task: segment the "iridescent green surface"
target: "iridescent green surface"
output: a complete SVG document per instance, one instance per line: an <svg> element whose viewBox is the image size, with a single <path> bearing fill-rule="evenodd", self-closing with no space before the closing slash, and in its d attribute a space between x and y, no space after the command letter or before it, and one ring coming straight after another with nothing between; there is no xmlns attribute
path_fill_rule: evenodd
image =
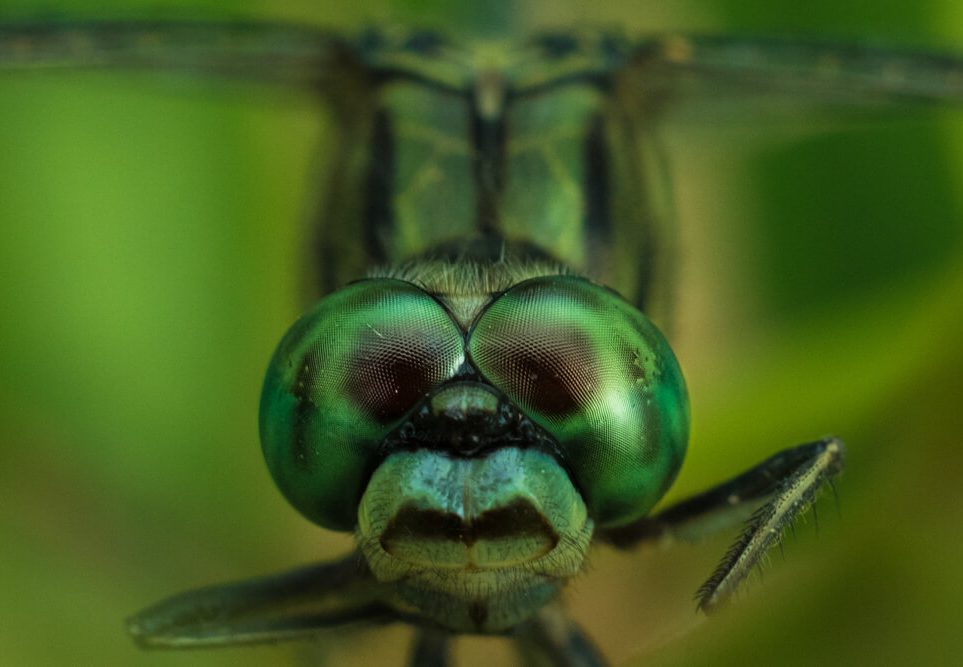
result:
<svg viewBox="0 0 963 667"><path fill-rule="evenodd" d="M182 93L160 91L143 77L104 75L1 82L2 197L3 323L0 327L2 443L2 655L13 664L290 664L290 648L175 655L143 654L130 645L119 619L146 603L187 586L274 570L342 551L288 508L263 468L254 423L263 365L299 306L296 249L310 139L319 133L308 108L254 101L236 89L190 85ZM615 660L650 665L746 665L777 655L782 664L946 664L961 652L958 607L963 580L953 528L961 523L961 319L959 122L915 114L916 121L893 128L833 132L749 150L746 134L713 148L717 125L678 134L674 149L686 254L681 270L684 303L670 337L685 365L694 405L694 438L674 498L755 462L777 446L831 430L847 435L852 466L845 477L841 520L823 511L818 543L804 525L787 558L732 611L677 638L677 628L693 619L690 594L724 545L613 557L600 552L574 598L577 613ZM626 7L591 6L594 18L637 26L714 27L761 32L794 30L948 47L963 41L955 4L853 4L733 3L696 4L666 21L664 3ZM333 642L331 664L377 664L398 652L390 630L382 642ZM318 23L341 22L338 7L284 9ZM550 18L561 24L593 18L554 6ZM491 664L492 647L470 644L477 664Z"/></svg>
<svg viewBox="0 0 963 667"><path fill-rule="evenodd" d="M676 359L662 335L643 315L614 293L575 277L535 278L516 285L491 304L474 325L469 343L470 358L485 377L510 397L557 440L593 515L601 526L621 525L648 512L669 487L683 461L688 435L688 406L684 381Z"/></svg>
<svg viewBox="0 0 963 667"><path fill-rule="evenodd" d="M393 450L383 442L429 396L461 370L464 362L549 434L561 460L545 475L568 479L560 464L572 475L592 518L604 527L623 524L646 514L669 488L683 461L688 435L688 404L682 372L665 338L646 317L611 290L574 276L542 276L523 281L494 298L470 321L459 325L440 302L412 283L384 278L357 281L321 299L285 333L270 362L261 399L260 428L263 451L272 476L289 501L311 520L326 528L345 531L354 528L359 500L371 474ZM402 507L407 484L400 484L396 501ZM455 490L462 488L462 473L450 482ZM538 488L552 486L543 479ZM497 411L487 409L494 421Z"/></svg>
<svg viewBox="0 0 963 667"><path fill-rule="evenodd" d="M269 469L282 492L299 511L320 525L333 530L351 530L356 523L358 502L378 457L378 445L424 395L452 376L464 359L462 333L439 303L413 285L394 280L362 280L325 297L295 323L280 343L269 366L261 399L260 426L262 446Z"/></svg>

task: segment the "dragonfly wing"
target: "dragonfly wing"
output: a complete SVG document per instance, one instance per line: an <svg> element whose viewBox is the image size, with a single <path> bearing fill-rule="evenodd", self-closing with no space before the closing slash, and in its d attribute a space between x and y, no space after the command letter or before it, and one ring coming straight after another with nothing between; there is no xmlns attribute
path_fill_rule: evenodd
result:
<svg viewBox="0 0 963 667"><path fill-rule="evenodd" d="M166 21L104 21L100 22L26 22L0 25L0 69L76 69L123 68L165 71L277 83L322 90L339 78L339 72L357 57L353 45L337 34L303 26L267 23Z"/></svg>
<svg viewBox="0 0 963 667"><path fill-rule="evenodd" d="M362 622L387 622L401 619L381 601L382 588L375 582L357 556L353 555L341 561L311 566L275 575L189 591L162 601L140 612L127 621L128 632L144 647L174 649L272 642L309 637L322 629Z"/></svg>
<svg viewBox="0 0 963 667"><path fill-rule="evenodd" d="M754 110L761 101L771 103L765 108L805 113L820 106L875 110L900 109L907 105L929 102L957 104L963 102L963 56L891 49L858 44L841 44L823 41L767 38L745 38L723 35L671 36L645 40L635 45L621 73L629 77L636 77L655 110L660 111L668 104L695 108L698 114L725 112L728 103L749 101ZM750 114L753 123L760 117Z"/></svg>

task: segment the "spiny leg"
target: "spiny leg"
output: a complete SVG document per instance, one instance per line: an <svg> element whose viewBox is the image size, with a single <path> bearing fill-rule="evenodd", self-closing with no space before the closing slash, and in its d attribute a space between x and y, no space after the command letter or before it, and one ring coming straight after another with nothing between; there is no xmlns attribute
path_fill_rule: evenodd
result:
<svg viewBox="0 0 963 667"><path fill-rule="evenodd" d="M140 612L128 620L128 631L144 648L190 648L270 642L308 637L323 629L354 623L384 623L403 619L380 600L384 592L356 554L339 561L311 566L275 575L189 591L162 601Z"/></svg>
<svg viewBox="0 0 963 667"><path fill-rule="evenodd" d="M780 484L774 497L757 511L750 519L744 532L728 551L714 572L698 591L697 596L699 608L708 613L724 603L732 594L739 584L760 561L769 548L781 540L783 531L802 512L812 504L818 491L829 478L841 470L843 462L844 448L841 441L833 439L815 443L811 458L800 466Z"/></svg>
<svg viewBox="0 0 963 667"><path fill-rule="evenodd" d="M556 602L545 607L533 618L515 628L514 637L517 649L527 667L603 667L607 664L598 650L579 625L569 618Z"/></svg>
<svg viewBox="0 0 963 667"><path fill-rule="evenodd" d="M817 493L842 468L845 449L841 440L828 438L782 451L747 471L711 489L676 504L651 517L645 517L631 524L601 532L599 538L621 548L627 548L647 540L673 538L693 541L748 518L745 529L697 594L699 609L710 612L725 602L769 549L780 541L783 531L797 516L811 505Z"/></svg>

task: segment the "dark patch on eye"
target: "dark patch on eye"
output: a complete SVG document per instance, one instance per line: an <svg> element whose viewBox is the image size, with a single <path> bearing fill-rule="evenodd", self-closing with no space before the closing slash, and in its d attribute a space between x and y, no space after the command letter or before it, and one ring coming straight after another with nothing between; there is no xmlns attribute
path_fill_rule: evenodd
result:
<svg viewBox="0 0 963 667"><path fill-rule="evenodd" d="M399 418L407 412L435 386L444 379L444 368L440 362L450 356L426 339L417 339L418 331L403 336L391 335L371 335L359 344L360 352L347 369L344 381L345 390L357 404L373 417L384 424Z"/></svg>
<svg viewBox="0 0 963 667"><path fill-rule="evenodd" d="M586 404L598 385L597 362L591 351L590 342L582 332L572 329L536 330L514 340L488 341L482 366L493 381L522 404L530 407L549 417L564 417L578 411Z"/></svg>

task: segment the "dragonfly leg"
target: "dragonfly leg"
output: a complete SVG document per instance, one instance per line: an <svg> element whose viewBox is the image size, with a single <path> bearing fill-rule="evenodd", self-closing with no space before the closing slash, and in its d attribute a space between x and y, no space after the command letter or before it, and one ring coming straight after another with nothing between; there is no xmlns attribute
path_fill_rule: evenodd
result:
<svg viewBox="0 0 963 667"><path fill-rule="evenodd" d="M409 661L409 667L448 667L451 663L450 657L451 641L451 634L439 628L427 627L416 628L416 635Z"/></svg>
<svg viewBox="0 0 963 667"><path fill-rule="evenodd" d="M384 589L375 581L357 554L342 560L310 566L274 575L189 591L164 600L140 612L128 620L127 627L132 637L144 648L189 648L270 642L310 637L322 629L354 623L383 623L403 619L383 602Z"/></svg>
<svg viewBox="0 0 963 667"><path fill-rule="evenodd" d="M745 529L697 594L699 608L708 613L727 600L769 548L780 542L783 530L802 512L810 507L820 489L843 468L844 444L836 438L828 438L782 451L747 471L717 486L628 525L600 532L599 538L617 547L626 548L647 540L660 539L678 539L693 541L739 522L745 522Z"/></svg>
<svg viewBox="0 0 963 667"><path fill-rule="evenodd" d="M543 608L536 616L515 628L514 637L517 649L527 667L604 667L607 663L581 627L567 616L562 608L556 603Z"/></svg>

